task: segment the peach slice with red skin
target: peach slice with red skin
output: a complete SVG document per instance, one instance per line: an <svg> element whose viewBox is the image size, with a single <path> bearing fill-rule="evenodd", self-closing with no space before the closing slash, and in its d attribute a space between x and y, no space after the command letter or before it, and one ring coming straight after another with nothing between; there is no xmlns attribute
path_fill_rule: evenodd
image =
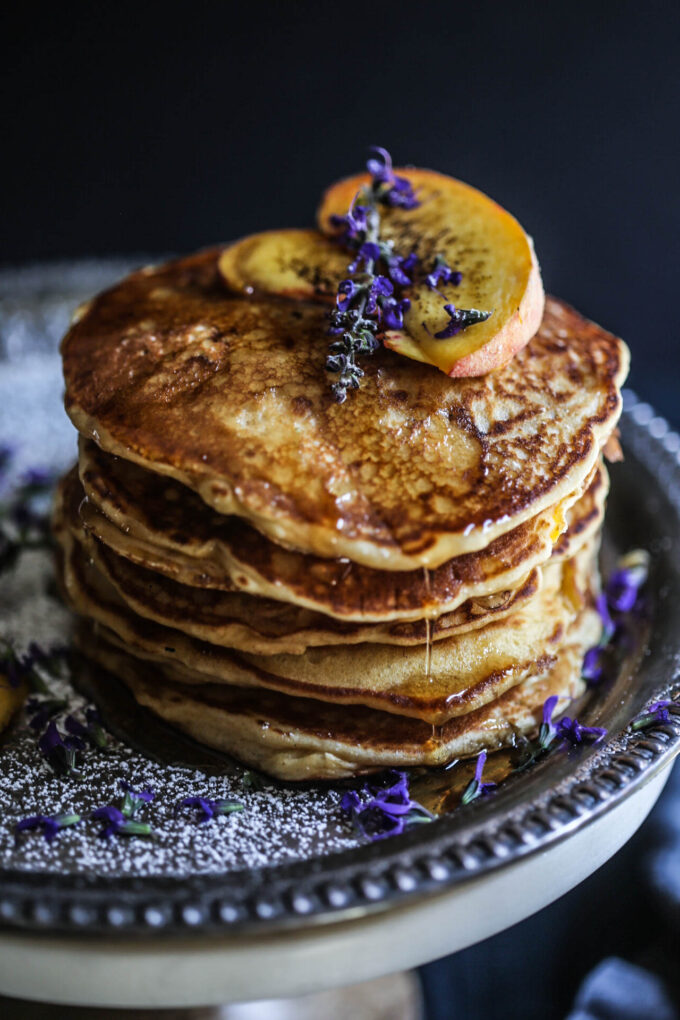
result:
<svg viewBox="0 0 680 1020"><path fill-rule="evenodd" d="M481 192L464 183L433 171L407 168L394 171L410 181L421 204L416 209L381 208L381 239L394 242L395 250L404 256L415 250L420 260L420 271L407 293L412 305L404 316L404 330L390 330L384 335L384 345L405 356L434 365L452 377L481 375L502 367L536 334L543 316L544 294L537 262L531 241L515 218ZM360 174L332 185L324 195L316 217L321 231L333 235L332 216L345 214L359 191L370 181L369 174ZM435 334L444 330L450 321L443 307L447 302L459 308L472 308L494 312L487 321L470 326L448 339L436 339ZM443 256L450 267L463 273L460 285L441 287L441 293L428 287L424 277L432 270L437 255Z"/></svg>
<svg viewBox="0 0 680 1020"><path fill-rule="evenodd" d="M407 293L412 305L405 314L403 330L389 330L382 336L385 346L408 358L433 365L453 377L482 375L504 366L537 332L543 315L544 293L532 243L515 218L482 193L460 181L432 171L407 169L396 171L411 181L421 203L416 209L381 208L381 239L394 242L395 251L404 256L415 250L419 258L419 269ZM269 293L287 298L331 303L353 257L333 240L332 215L345 215L360 189L370 181L365 173L335 183L324 195L317 215L321 231L302 229L273 230L251 235L225 248L219 259L219 270L230 290L241 294ZM492 311L490 318L443 340L434 335L446 328L449 320L443 305ZM461 283L431 290L425 279L440 254L451 268L462 272Z"/></svg>

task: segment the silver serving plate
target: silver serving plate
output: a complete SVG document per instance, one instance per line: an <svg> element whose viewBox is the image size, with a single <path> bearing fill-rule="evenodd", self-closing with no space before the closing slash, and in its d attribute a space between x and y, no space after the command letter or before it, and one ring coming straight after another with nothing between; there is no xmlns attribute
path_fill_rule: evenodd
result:
<svg viewBox="0 0 680 1020"><path fill-rule="evenodd" d="M634 732L630 724L652 700L675 695L680 654L680 437L628 390L621 422L625 463L612 466L612 486L606 521L606 544L610 554L641 546L652 553L648 619L616 677L593 692L578 715L583 722L607 727L607 741L572 754L552 753L525 772L512 774L494 794L397 837L332 853L323 853L292 862L207 874L150 877L63 873L56 856L54 872L0 869L0 959L19 961L8 952L14 933L86 934L104 946L111 936L133 939L161 932L170 938L212 945L237 946L223 936L254 939L263 947L271 940L313 937L321 945L323 933L335 929L335 941L348 923L381 924L386 932L407 911L458 893L477 896L481 880L488 889L506 873L542 859L607 830L606 818L623 817L625 802L646 798L643 817L663 785L662 776L680 749L680 705L671 708L671 722ZM72 455L73 440L63 421L47 441L44 406L58 414L60 382L56 344L72 307L98 287L116 279L127 263L70 264L0 274L0 360L15 371L18 365L51 381L47 392L37 384L36 398L44 413L35 415L36 443L46 443L53 463L64 467ZM421 950L395 962L395 967L420 961L461 946L505 925L498 920L436 943L427 938ZM317 982L259 978L268 993L302 991L343 981L341 965L334 976ZM7 421L6 401L0 399L0 440L15 427L30 428L34 415L29 407L22 422ZM557 878L553 889L523 912L531 912L570 886ZM354 961L353 978L390 970L385 962L363 969ZM509 924L524 914L520 909L500 914ZM213 998L189 996L185 1002L219 1001L217 990ZM3 775L3 754L0 746L0 783ZM602 862L593 851L593 868ZM19 982L13 994L26 992Z"/></svg>

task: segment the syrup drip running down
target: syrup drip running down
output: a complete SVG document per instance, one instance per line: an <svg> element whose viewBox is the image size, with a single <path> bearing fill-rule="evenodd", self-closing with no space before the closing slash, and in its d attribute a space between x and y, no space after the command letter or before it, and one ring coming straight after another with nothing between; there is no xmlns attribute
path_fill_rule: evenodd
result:
<svg viewBox="0 0 680 1020"><path fill-rule="evenodd" d="M432 682L431 671L431 656L432 636L433 624L428 614L425 618L425 634L426 638L425 657L425 676L428 681ZM423 567L426 596L426 612L429 613L429 606L431 590L430 587L430 575L428 567Z"/></svg>

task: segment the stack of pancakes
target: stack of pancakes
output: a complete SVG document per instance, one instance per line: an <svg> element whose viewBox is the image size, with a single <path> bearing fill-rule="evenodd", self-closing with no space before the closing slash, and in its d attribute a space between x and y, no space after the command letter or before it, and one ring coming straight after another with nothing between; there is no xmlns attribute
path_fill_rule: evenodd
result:
<svg viewBox="0 0 680 1020"><path fill-rule="evenodd" d="M134 274L81 311L63 343L67 411L81 434L78 465L61 483L55 514L62 588L81 620L76 639L86 656L127 685L140 704L198 740L283 779L342 777L389 766L436 765L512 742L535 729L546 697L558 694L560 710L580 693L583 652L599 640L597 552L608 482L601 456L615 429L628 356L623 343L551 298L539 333L506 367L482 377L451 380L435 369L382 349L366 363L363 384L342 406L333 402L324 371L324 309L317 304L229 295L218 277L217 252L212 251Z"/></svg>

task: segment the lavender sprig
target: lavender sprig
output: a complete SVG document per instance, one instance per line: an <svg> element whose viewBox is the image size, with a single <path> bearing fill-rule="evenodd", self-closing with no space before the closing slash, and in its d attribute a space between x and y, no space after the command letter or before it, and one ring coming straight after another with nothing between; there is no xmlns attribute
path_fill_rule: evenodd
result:
<svg viewBox="0 0 680 1020"><path fill-rule="evenodd" d="M137 836L151 836L151 828L149 824L135 821L126 817L121 810L113 805L107 805L96 810L90 815L91 819L103 823L99 833L100 838L108 840L112 836L116 835Z"/></svg>
<svg viewBox="0 0 680 1020"><path fill-rule="evenodd" d="M389 152L381 147L373 147L366 165L372 180L356 194L347 214L331 216L330 223L337 230L336 239L356 255L348 267L348 277L339 284L335 306L330 315L329 335L335 338L330 345L326 362L327 371L339 377L330 387L339 404L346 399L348 389L357 389L364 372L356 361L359 355L373 353L380 345L379 335L386 330L401 330L411 300L400 291L413 285L413 275L420 265L415 251L403 257L395 251L393 243L380 238L380 206L413 210L420 205L409 179L395 174ZM452 304L445 304L444 309L449 317L449 324L433 336L437 339L446 339L474 324L485 321L493 313L470 309L458 309ZM425 277L426 284L440 294L439 286L460 284L463 275L449 266L442 255L437 255L430 271Z"/></svg>
<svg viewBox="0 0 680 1020"><path fill-rule="evenodd" d="M138 792L126 781L121 781L120 785L124 795L121 811L124 816L129 819L134 819L142 805L150 803L155 799L155 790L148 788Z"/></svg>
<svg viewBox="0 0 680 1020"><path fill-rule="evenodd" d="M663 699L655 702L647 708L645 712L636 719L632 724L633 731L645 730L662 722L669 722L670 718L669 707L675 703L669 699Z"/></svg>
<svg viewBox="0 0 680 1020"><path fill-rule="evenodd" d="M48 842L52 842L62 829L78 824L81 820L81 815L73 813L65 813L55 816L48 816L40 815L28 817L19 821L15 827L15 838L16 842L21 833L32 830L42 830L43 837Z"/></svg>
<svg viewBox="0 0 680 1020"><path fill-rule="evenodd" d="M204 824L216 817L220 816L224 816L244 810L244 805L238 801L222 799L213 800L196 796L184 798L177 807L195 809L197 813L197 820L200 824Z"/></svg>
<svg viewBox="0 0 680 1020"><path fill-rule="evenodd" d="M434 338L441 340L451 338L470 326L483 322L489 319L492 314L492 311L482 311L475 309L458 309L452 304L444 304L444 310L449 317L449 322L443 329L434 334Z"/></svg>
<svg viewBox="0 0 680 1020"><path fill-rule="evenodd" d="M516 771L523 771L554 747L566 748L589 742L597 743L606 736L607 730L601 727L590 727L582 724L575 718L564 717L556 722L553 721L553 715L559 701L559 695L553 695L544 702L542 713L542 720L537 739L527 744L527 754L517 767Z"/></svg>
<svg viewBox="0 0 680 1020"><path fill-rule="evenodd" d="M120 808L112 804L106 805L95 810L91 815L91 819L103 823L99 833L100 838L107 840L116 835L137 836L151 836L152 830L148 823L137 821L136 817L142 805L152 802L155 796L155 791L148 789L138 792L126 781L121 781L121 785L124 795Z"/></svg>
<svg viewBox="0 0 680 1020"><path fill-rule="evenodd" d="M604 590L597 596L596 607L602 623L602 633L599 643L586 651L582 666L582 676L591 687L597 685L607 676L610 666L614 660L613 648L615 639L621 635L626 628L628 616L635 612L639 604L641 591L647 579L649 570L649 554L643 550L635 550L620 559L616 570L609 579Z"/></svg>
<svg viewBox="0 0 680 1020"><path fill-rule="evenodd" d="M385 149L373 148L375 155L367 161L371 182L358 193L346 215L331 217L331 223L338 231L338 240L356 254L348 269L349 277L339 283L336 305L330 316L329 335L335 338L330 345L326 362L327 371L338 376L331 388L337 403L345 402L348 389L357 389L364 372L357 362L358 355L373 353L379 346L378 333L385 328L400 329L403 325L403 314L410 306L410 299L395 296L395 287L410 285L417 262L415 254L404 257L395 254L392 243L381 241L379 205L414 209L419 203L408 180L394 174L389 153Z"/></svg>
<svg viewBox="0 0 680 1020"><path fill-rule="evenodd" d="M469 783L463 793L461 799L461 804L466 805L470 803L479 797L487 795L495 789L497 784L493 782L485 783L482 779L483 771L487 758L487 753L485 749L478 755L473 779Z"/></svg>
<svg viewBox="0 0 680 1020"><path fill-rule="evenodd" d="M84 745L81 739L76 736L64 736L59 730L55 721L51 720L38 742L38 748L49 765L56 774L67 775L78 774L78 756Z"/></svg>
<svg viewBox="0 0 680 1020"><path fill-rule="evenodd" d="M371 799L367 801L362 800L362 796L354 790L345 793L340 804L341 810L350 816L360 835L373 841L400 834L411 826L432 821L434 816L420 804L410 798L407 774L398 770L391 773L395 781L387 787L368 782L363 789L363 796Z"/></svg>

